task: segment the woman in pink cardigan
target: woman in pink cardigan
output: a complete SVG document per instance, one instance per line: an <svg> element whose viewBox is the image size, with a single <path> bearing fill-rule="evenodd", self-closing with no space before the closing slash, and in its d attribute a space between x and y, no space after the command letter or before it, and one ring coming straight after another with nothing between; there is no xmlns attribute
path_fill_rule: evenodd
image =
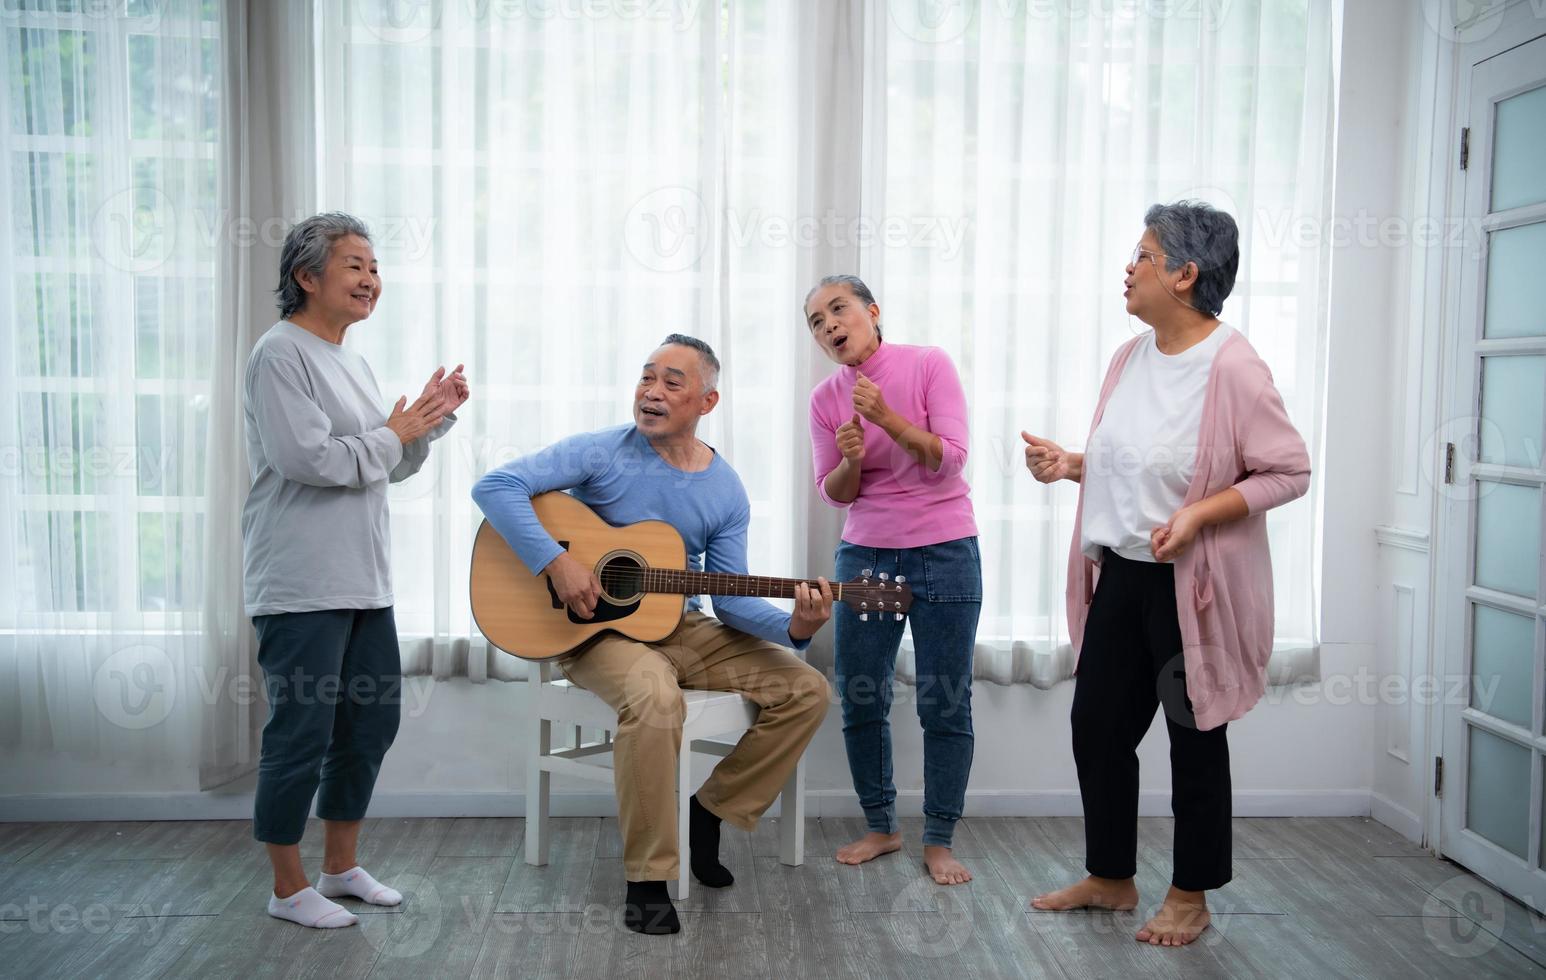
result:
<svg viewBox="0 0 1546 980"><path fill-rule="evenodd" d="M1088 878L1032 901L1035 909L1134 908L1139 770L1136 749L1163 703L1170 742L1175 823L1173 881L1162 906L1135 937L1153 945L1180 946L1195 940L1211 921L1204 894L1231 880L1231 788L1226 728L1261 697L1273 641L1272 575L1264 512L1301 496L1308 489L1310 460L1265 364L1242 335L1217 319L1239 267L1238 234L1233 218L1204 204L1186 201L1149 208L1143 236L1126 267L1126 310L1153 329L1119 348L1107 371L1084 454L1024 433L1026 465L1043 484L1067 478L1081 484L1067 579L1068 624L1077 659L1071 732L1085 818Z"/></svg>

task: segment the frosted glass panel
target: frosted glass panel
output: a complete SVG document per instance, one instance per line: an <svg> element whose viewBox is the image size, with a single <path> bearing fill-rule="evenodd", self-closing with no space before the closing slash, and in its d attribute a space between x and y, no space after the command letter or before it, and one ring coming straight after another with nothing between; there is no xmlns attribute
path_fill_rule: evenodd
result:
<svg viewBox="0 0 1546 980"><path fill-rule="evenodd" d="M1531 752L1526 748L1477 728L1469 727L1469 749L1467 773L1466 825L1469 829L1522 858L1527 857Z"/></svg>
<svg viewBox="0 0 1546 980"><path fill-rule="evenodd" d="M1480 605L1474 607L1471 706L1497 718L1528 728L1532 721L1532 694L1534 687L1535 618Z"/></svg>
<svg viewBox="0 0 1546 980"><path fill-rule="evenodd" d="M1487 481L1478 481L1475 571L1474 583L1483 587L1532 598L1536 596L1540 543L1540 492L1537 488Z"/></svg>
<svg viewBox="0 0 1546 980"><path fill-rule="evenodd" d="M1539 301L1539 284L1546 265L1546 222L1519 226L1491 233L1489 240L1484 337L1497 338L1546 335L1546 305Z"/></svg>
<svg viewBox="0 0 1546 980"><path fill-rule="evenodd" d="M1481 406L1480 458L1482 462L1534 468L1541 466L1542 448L1542 423L1546 410L1546 356L1496 356L1483 358Z"/></svg>
<svg viewBox="0 0 1546 980"><path fill-rule="evenodd" d="M1546 86L1511 97L1499 103L1496 108L1493 153L1492 201L1490 210L1494 212L1546 201L1546 144Z"/></svg>

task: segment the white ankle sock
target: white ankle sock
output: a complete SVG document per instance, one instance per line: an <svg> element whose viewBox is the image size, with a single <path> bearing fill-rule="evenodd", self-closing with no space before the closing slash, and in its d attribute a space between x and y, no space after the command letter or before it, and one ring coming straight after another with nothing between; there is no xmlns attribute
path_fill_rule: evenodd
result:
<svg viewBox="0 0 1546 980"><path fill-rule="evenodd" d="M314 928L336 928L354 925L358 918L346 909L318 893L315 888L307 887L283 900L271 894L268 903L269 915Z"/></svg>
<svg viewBox="0 0 1546 980"><path fill-rule="evenodd" d="M320 894L327 897L352 896L371 904L383 906L395 906L401 903L402 895L397 891L377 881L361 867L357 866L340 874L322 874L316 887Z"/></svg>

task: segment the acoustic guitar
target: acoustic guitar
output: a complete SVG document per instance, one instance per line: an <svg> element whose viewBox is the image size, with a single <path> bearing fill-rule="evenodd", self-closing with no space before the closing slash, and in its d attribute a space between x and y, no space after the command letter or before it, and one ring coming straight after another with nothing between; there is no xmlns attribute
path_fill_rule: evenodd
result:
<svg viewBox="0 0 1546 980"><path fill-rule="evenodd" d="M687 569L685 546L679 533L664 521L645 521L623 527L610 526L584 504L563 491L534 496L532 506L540 523L578 563L593 570L603 589L592 618L582 619L560 600L547 574L532 575L487 519L479 526L472 554L470 592L473 618L485 637L499 649L526 660L550 660L566 654L598 634L611 631L641 642L661 641L677 629L684 614L684 596L705 595L794 598L797 584L818 585L810 580L695 571ZM901 620L910 608L912 592L901 575L892 581L885 573L872 577L868 569L861 577L831 585L835 599L855 610L862 620L888 615Z"/></svg>

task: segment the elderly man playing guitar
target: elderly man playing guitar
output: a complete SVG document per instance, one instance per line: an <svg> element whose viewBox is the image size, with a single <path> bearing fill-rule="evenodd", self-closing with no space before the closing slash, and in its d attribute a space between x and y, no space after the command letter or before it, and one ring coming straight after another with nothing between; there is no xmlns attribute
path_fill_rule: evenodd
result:
<svg viewBox="0 0 1546 980"><path fill-rule="evenodd" d="M657 642L640 642L609 631L595 635L556 663L571 681L598 695L618 712L613 765L627 880L624 919L629 928L647 934L674 934L681 928L666 885L679 874L674 782L684 715L682 688L735 691L760 706L757 721L690 800L690 870L704 886L725 887L734 879L719 861L720 820L750 832L786 782L827 711L831 692L825 677L786 648L802 649L832 614L833 593L825 578L813 585L795 583L793 615L750 595L713 595L715 619L700 612L695 595L675 631ZM658 519L674 527L684 541L691 569L744 575L750 507L742 481L722 456L695 436L697 423L717 405L719 364L710 346L698 339L673 333L649 356L634 393L633 424L571 437L487 473L473 489L473 498L528 571L547 578L552 592L575 621L591 620L609 593L593 569L581 564L539 521L531 498L550 491L566 490L614 526Z"/></svg>

